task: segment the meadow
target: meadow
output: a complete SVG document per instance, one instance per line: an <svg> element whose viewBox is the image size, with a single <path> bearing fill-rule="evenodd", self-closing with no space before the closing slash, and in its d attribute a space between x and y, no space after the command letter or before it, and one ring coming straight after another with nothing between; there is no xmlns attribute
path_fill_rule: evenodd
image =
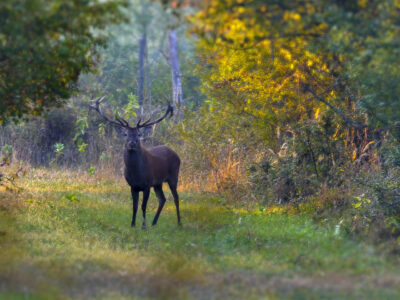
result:
<svg viewBox="0 0 400 300"><path fill-rule="evenodd" d="M398 257L369 242L351 237L337 224L328 221L316 223L309 213L295 213L284 207L273 207L267 210L254 208L249 210L225 204L224 200L210 194L197 194L181 191L181 210L183 226L177 227L175 209L170 192L166 192L168 200L157 225L144 230L130 227L131 211L131 200L128 187L122 179L75 173L66 171L47 171L43 169L31 171L16 183L21 187L20 193L1 191L0 219L0 299L220 299L228 297L234 299L392 299L400 297L400 262ZM157 206L156 198L153 192L149 201L147 223L151 221ZM138 219L140 225L141 212Z"/></svg>

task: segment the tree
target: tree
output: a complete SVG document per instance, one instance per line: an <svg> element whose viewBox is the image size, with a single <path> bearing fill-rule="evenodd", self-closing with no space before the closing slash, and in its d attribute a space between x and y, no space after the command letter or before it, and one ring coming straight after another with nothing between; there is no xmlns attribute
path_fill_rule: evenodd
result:
<svg viewBox="0 0 400 300"><path fill-rule="evenodd" d="M257 129L260 138L270 146L275 146L277 137L276 133L278 129L293 129L298 127L299 122L312 119L328 110L326 106L308 95L304 88L306 84L316 87L317 92L326 95L328 100L335 99L336 91L333 86L335 78L331 70L333 59L329 54L313 51L310 47L310 41L323 34L324 26L319 22L311 22L310 15L315 10L315 6L305 6L302 1L215 1L207 1L202 10L193 17L194 26L193 32L200 36L198 47L202 63L198 69L203 82L203 91L209 98L209 107L212 112L224 111L225 117L237 118L243 120L247 119L247 123L243 127Z"/></svg>
<svg viewBox="0 0 400 300"><path fill-rule="evenodd" d="M111 36L107 42L107 47L100 51L99 61L96 73L81 76L80 83L81 95L85 94L89 97L106 95L109 103L120 107L126 105L128 100L137 95L137 104L142 103L145 116L160 109L166 105L166 98L171 98L172 93L171 76L171 69L168 56L169 48L168 34L169 30L170 15L160 3L141 0L131 0L124 14L131 17L129 23L113 26L108 30ZM195 74L196 56L192 36L188 36L186 24L182 23L176 31L180 44L179 60L181 68L181 75L183 94L191 95L190 99L186 100L185 104L188 109L195 109L204 101L198 89L199 79Z"/></svg>
<svg viewBox="0 0 400 300"><path fill-rule="evenodd" d="M340 80L346 84L346 92L345 96L352 100L358 110L368 115L368 125L372 128L386 128L392 130L400 125L400 116L400 71L398 67L400 63L400 2L391 0L349 1L330 0L325 3L325 9L321 10L317 18L326 24L327 29L324 38L316 41L320 51L327 51L340 58L343 66L339 71ZM400 132L397 132L398 138L400 138Z"/></svg>
<svg viewBox="0 0 400 300"><path fill-rule="evenodd" d="M140 0L140 13L137 13L137 18L141 26L141 31L139 39L139 55L138 59L139 63L139 69L138 92L138 102L140 109L139 115L142 116L144 112L144 96L145 82L149 83L149 78L148 49L148 45L147 36L148 28L150 21L150 16L148 15L148 11L149 7L145 0ZM147 91L148 95L149 107L151 107L151 87L148 83L148 89Z"/></svg>
<svg viewBox="0 0 400 300"><path fill-rule="evenodd" d="M183 108L183 97L182 76L179 58L178 38L177 33L177 28L179 27L184 7L190 4L188 1L179 0L177 1L163 0L157 2L161 2L165 10L169 15L168 33L169 53L169 58L168 58L171 70L172 96L173 102L177 109L177 116L178 120L182 120L183 116L182 110Z"/></svg>
<svg viewBox="0 0 400 300"><path fill-rule="evenodd" d="M270 141L274 127L297 127L299 121L333 114L339 126L358 130L384 128L397 128L400 123L399 79L400 74L398 66L400 62L399 41L399 1L387 0L381 1L337 0L315 1L234 0L224 1L207 0L203 2L203 6L193 19L195 26L193 32L200 36L198 47L203 63L199 69L204 83L204 92L209 96L210 104L237 114L249 115L250 126L258 126L262 129L270 126L270 130L259 131Z"/></svg>
<svg viewBox="0 0 400 300"><path fill-rule="evenodd" d="M124 4L125 0L110 0L106 1L96 0L89 1L83 0L66 1L58 0L12 0L0 2L0 123L10 118L20 118L25 114L39 115L44 109L63 104L71 95L81 72L92 72L97 61L98 46L104 45L105 37L103 29L109 24L121 22L123 18L118 7Z"/></svg>

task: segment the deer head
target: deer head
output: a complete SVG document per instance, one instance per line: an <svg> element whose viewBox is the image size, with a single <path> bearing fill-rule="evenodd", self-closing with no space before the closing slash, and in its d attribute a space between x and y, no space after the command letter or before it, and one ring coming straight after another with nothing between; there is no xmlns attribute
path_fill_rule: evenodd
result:
<svg viewBox="0 0 400 300"><path fill-rule="evenodd" d="M152 126L160 122L167 117L168 114L173 115L173 108L170 103L169 103L163 116L153 121L152 122L151 118L146 121L142 123L140 117L135 127L131 127L128 121L124 119L118 114L115 119L111 119L101 110L100 105L104 100L104 96L94 100L90 101L95 103L88 107L98 112L101 117L105 120L113 125L118 132L124 137L125 141L125 146L127 150L134 150L140 147L140 139L141 133L140 129Z"/></svg>

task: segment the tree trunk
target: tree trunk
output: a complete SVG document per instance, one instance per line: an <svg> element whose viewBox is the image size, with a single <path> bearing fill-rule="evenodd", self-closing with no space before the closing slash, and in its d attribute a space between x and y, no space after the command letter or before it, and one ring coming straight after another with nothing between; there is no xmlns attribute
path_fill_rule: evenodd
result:
<svg viewBox="0 0 400 300"><path fill-rule="evenodd" d="M139 42L139 70L138 91L138 95L139 113L141 117L143 114L144 95L145 75L145 69L144 65L145 65L146 48L147 40L146 32L144 29L143 35L140 37Z"/></svg>
<svg viewBox="0 0 400 300"><path fill-rule="evenodd" d="M176 30L172 29L169 33L169 56L171 68L172 82L172 95L174 104L177 110L177 120L180 121L182 120L182 98L183 100L182 90L181 75L179 62L178 49L178 43L177 39Z"/></svg>
<svg viewBox="0 0 400 300"><path fill-rule="evenodd" d="M139 20L139 24L140 22L142 28L142 32L139 41L139 67L138 90L138 95L137 93L139 108L139 116L142 117L144 113L145 87L146 81L148 81L148 76L147 72L148 64L147 58L148 54L147 43L147 29L149 24L146 4L145 0L140 1L141 6L141 10Z"/></svg>
<svg viewBox="0 0 400 300"><path fill-rule="evenodd" d="M145 59L145 79L147 82L147 102L148 112L150 113L152 110L152 90L151 92L152 84L152 80L150 76L150 66L148 56L148 45L146 42Z"/></svg>

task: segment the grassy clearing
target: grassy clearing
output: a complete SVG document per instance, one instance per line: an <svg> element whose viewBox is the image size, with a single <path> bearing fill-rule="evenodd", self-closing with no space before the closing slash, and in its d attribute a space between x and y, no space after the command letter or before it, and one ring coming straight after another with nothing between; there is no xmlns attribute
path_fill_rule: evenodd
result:
<svg viewBox="0 0 400 300"><path fill-rule="evenodd" d="M400 268L399 259L395 257L386 257L375 247L365 242L351 240L341 232L335 232L334 224L316 225L308 215L293 215L282 213L262 214L258 211L247 212L222 205L221 200L210 196L181 193L182 203L183 228L178 228L172 199L168 192L168 201L157 226L146 230L130 229L131 203L128 186L123 182L64 173L64 175L35 171L19 183L24 187L24 192L18 196L2 193L2 205L0 227L0 299L138 299L156 298L169 299L219 299L224 297L254 299L276 299L285 298L302 299L341 298L392 299L400 296ZM155 212L157 203L156 198L152 194L149 204L147 221L149 225Z"/></svg>

